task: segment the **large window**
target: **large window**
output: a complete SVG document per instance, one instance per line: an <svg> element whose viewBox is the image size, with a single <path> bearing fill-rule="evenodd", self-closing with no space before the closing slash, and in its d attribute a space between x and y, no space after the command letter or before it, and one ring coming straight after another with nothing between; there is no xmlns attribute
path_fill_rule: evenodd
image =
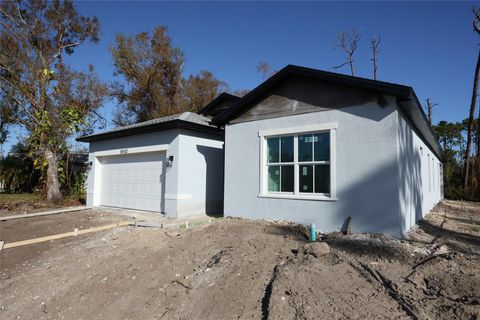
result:
<svg viewBox="0 0 480 320"><path fill-rule="evenodd" d="M263 144L263 158L264 156L262 195L269 196L273 196L331 198L334 193L332 189L332 144L333 138L331 129L305 132L283 134L267 135L261 136Z"/></svg>

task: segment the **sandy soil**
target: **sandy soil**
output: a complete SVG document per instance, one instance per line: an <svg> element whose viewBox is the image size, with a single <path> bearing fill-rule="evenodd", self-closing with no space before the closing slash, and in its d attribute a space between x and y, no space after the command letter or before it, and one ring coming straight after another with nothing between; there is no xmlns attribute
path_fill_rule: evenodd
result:
<svg viewBox="0 0 480 320"><path fill-rule="evenodd" d="M33 217L25 219L17 219L4 221L0 221L0 240L7 242L13 242L41 237L73 231L76 227L80 230L115 223L119 220L123 221L127 219L105 210L84 210L82 211L70 212L52 215ZM60 242L58 241L50 241L3 251L0 257L0 278L5 276L10 273L15 271L18 265L27 264L38 256L43 252L52 248L56 249ZM75 238L68 238L60 241L66 242L75 241ZM88 238L89 234L82 236Z"/></svg>
<svg viewBox="0 0 480 320"><path fill-rule="evenodd" d="M476 319L480 317L480 231L480 206L476 204L442 203L403 240L375 234L327 235L322 242L308 243L301 227L286 223L229 219L188 230L138 229L131 227L114 229L108 232L56 242L55 246L0 279L0 317L6 319L196 319L405 319L413 318L448 319Z"/></svg>

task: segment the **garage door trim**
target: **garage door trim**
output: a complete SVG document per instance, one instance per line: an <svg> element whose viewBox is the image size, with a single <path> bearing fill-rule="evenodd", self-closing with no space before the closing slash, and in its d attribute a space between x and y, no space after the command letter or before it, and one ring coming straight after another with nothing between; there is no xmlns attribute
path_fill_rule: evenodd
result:
<svg viewBox="0 0 480 320"><path fill-rule="evenodd" d="M161 145L156 145L141 147L126 148L109 150L96 152L94 154L95 157L100 157L116 155L134 154L139 153L155 152L168 150L168 144L163 144Z"/></svg>

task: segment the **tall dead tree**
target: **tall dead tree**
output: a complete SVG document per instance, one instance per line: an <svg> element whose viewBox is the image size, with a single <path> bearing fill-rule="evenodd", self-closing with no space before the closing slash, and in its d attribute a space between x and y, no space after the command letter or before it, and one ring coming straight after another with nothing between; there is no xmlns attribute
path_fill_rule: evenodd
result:
<svg viewBox="0 0 480 320"><path fill-rule="evenodd" d="M466 149L464 157L464 191L468 191L470 168L470 157L472 142L472 136L474 124L474 117L478 91L478 85L480 74L480 50L478 53L473 84L473 87L469 115L467 133L467 140ZM475 17L473 21L473 28L476 33L480 35L480 11L474 7L473 12Z"/></svg>
<svg viewBox="0 0 480 320"><path fill-rule="evenodd" d="M257 68L257 72L261 74L262 75L264 79L266 79L272 76L275 72L272 68L267 62L263 61L259 61L259 62L256 68Z"/></svg>
<svg viewBox="0 0 480 320"><path fill-rule="evenodd" d="M433 103L431 99L429 98L427 98L426 101L426 110L427 116L430 126L432 126L432 119L433 115L432 110L433 112L433 107L437 106L438 105L437 103Z"/></svg>
<svg viewBox="0 0 480 320"><path fill-rule="evenodd" d="M348 65L350 66L351 74L353 76L355 75L354 64L353 55L354 57L355 52L358 47L361 37L360 31L353 29L347 32L342 32L338 34L337 39L335 43L336 47L344 51L347 55L347 61L340 65L333 67L336 69L342 68L343 66Z"/></svg>
<svg viewBox="0 0 480 320"><path fill-rule="evenodd" d="M373 74L374 80L377 80L377 73L378 67L377 63L378 59L377 56L380 51L379 44L380 46L380 36L378 36L378 39L376 36L372 36L370 39L370 47L372 50L372 56L371 60L373 63Z"/></svg>

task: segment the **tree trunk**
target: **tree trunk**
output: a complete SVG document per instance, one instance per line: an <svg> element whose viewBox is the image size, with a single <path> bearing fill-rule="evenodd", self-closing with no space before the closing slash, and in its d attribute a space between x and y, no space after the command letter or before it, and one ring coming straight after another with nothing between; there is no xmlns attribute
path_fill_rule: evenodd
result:
<svg viewBox="0 0 480 320"><path fill-rule="evenodd" d="M350 55L349 58L349 63L351 70L351 75L354 76L354 68L353 59L353 55Z"/></svg>
<svg viewBox="0 0 480 320"><path fill-rule="evenodd" d="M377 80L377 50L374 46L373 51L373 72L374 80Z"/></svg>
<svg viewBox="0 0 480 320"><path fill-rule="evenodd" d="M432 114L433 104L429 98L427 98L427 115L430 126L432 126Z"/></svg>
<svg viewBox="0 0 480 320"><path fill-rule="evenodd" d="M471 103L470 108L468 125L467 136L467 142L466 149L464 157L464 186L464 190L466 193L468 188L469 172L469 159L471 151L472 139L472 135L474 123L474 117L475 109L477 98L478 84L480 73L480 51L479 51L476 64Z"/></svg>
<svg viewBox="0 0 480 320"><path fill-rule="evenodd" d="M44 152L44 156L46 161L48 165L47 174L47 200L56 203L60 202L63 198L60 190L60 185L58 177L58 158L56 154L52 151L47 148Z"/></svg>

